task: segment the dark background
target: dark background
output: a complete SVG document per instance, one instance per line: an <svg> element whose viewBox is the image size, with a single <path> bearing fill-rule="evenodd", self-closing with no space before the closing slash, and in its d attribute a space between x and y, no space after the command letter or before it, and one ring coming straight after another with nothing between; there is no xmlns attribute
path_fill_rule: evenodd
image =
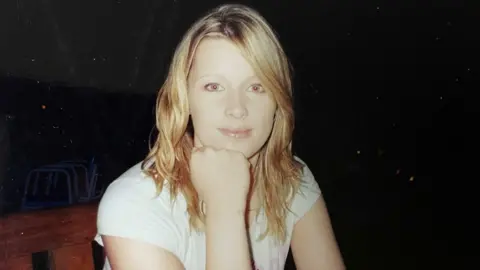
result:
<svg viewBox="0 0 480 270"><path fill-rule="evenodd" d="M479 63L474 53L479 47L478 23L479 9L460 1L306 1L260 1L236 1L249 4L260 11L274 27L295 69L294 86L297 123L294 140L294 152L308 164L320 184L330 212L336 235L348 269L431 269L449 259L455 260L454 269L464 269L466 253L461 254L444 239L433 248L433 182L448 181L458 176L455 169L463 150L463 123L467 110L464 95L478 80ZM153 112L156 92L162 83L174 49L186 29L202 14L223 1L150 0L84 1L31 0L0 1L0 186L1 212L17 212L26 175L29 170L41 165L67 159L96 159L100 169L100 182L107 184L147 154L149 137L153 126Z"/></svg>

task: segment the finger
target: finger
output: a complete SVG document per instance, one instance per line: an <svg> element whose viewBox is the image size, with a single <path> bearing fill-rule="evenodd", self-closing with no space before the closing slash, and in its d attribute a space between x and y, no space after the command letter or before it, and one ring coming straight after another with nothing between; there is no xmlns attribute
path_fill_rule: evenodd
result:
<svg viewBox="0 0 480 270"><path fill-rule="evenodd" d="M214 150L212 151L216 152L218 151L222 149L214 146L206 146L208 145L204 146L203 145L202 150Z"/></svg>
<svg viewBox="0 0 480 270"><path fill-rule="evenodd" d="M198 147L194 147L196 152L203 152L208 148L212 148L210 147L205 146L202 146Z"/></svg>
<svg viewBox="0 0 480 270"><path fill-rule="evenodd" d="M192 149L192 153L201 152L203 152L205 149L205 147L193 147Z"/></svg>

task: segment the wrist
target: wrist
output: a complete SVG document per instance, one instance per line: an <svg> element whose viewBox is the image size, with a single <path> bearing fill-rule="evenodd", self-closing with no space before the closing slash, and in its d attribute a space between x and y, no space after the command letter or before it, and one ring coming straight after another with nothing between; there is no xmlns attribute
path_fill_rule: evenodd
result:
<svg viewBox="0 0 480 270"><path fill-rule="evenodd" d="M207 216L216 217L224 216L231 217L239 216L240 217L244 217L246 209L246 205L245 202L238 202L230 201L227 203L218 202L212 201L206 201L205 204L205 212Z"/></svg>
<svg viewBox="0 0 480 270"><path fill-rule="evenodd" d="M221 228L224 230L230 231L231 230L236 231L241 230L245 230L247 225L246 224L245 211L243 210L220 209L216 208L210 208L206 213L205 219L206 217L205 223L207 230L207 232L212 229L218 230L216 229Z"/></svg>

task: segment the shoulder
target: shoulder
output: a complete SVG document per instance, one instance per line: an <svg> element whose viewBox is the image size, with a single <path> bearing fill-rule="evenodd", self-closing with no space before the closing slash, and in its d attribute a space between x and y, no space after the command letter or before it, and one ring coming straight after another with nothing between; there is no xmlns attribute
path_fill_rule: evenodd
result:
<svg viewBox="0 0 480 270"><path fill-rule="evenodd" d="M142 171L140 162L129 169L109 185L100 201L98 213L99 223L102 219L111 215L112 214L119 214L134 210L144 212L148 210L159 210L171 208L170 195L165 188L157 197L156 186L152 178L148 176Z"/></svg>
<svg viewBox="0 0 480 270"><path fill-rule="evenodd" d="M319 186L312 172L306 163L298 157L294 156L295 160L299 162L302 165L301 180L300 184L296 192L295 192L291 206L291 211L293 215L293 222L295 223L308 212L321 195L321 191Z"/></svg>
<svg viewBox="0 0 480 270"><path fill-rule="evenodd" d="M102 197L99 207L99 211L114 210L118 208L117 203L121 203L122 206L136 207L139 204L149 204L156 207L167 206L165 203L170 201L171 198L169 192L161 192L157 197L156 189L156 185L153 179L145 174L142 170L141 163L139 163L130 168L110 184Z"/></svg>
<svg viewBox="0 0 480 270"><path fill-rule="evenodd" d="M164 188L157 197L156 186L152 178L142 172L140 163L131 168L110 184L102 198L99 205L97 217L97 230L98 234L96 240L102 245L100 236L105 235L122 237L140 241L155 245L168 250L175 254L177 251L177 243L184 229L186 218L183 209L185 203L180 196L173 204L168 188Z"/></svg>

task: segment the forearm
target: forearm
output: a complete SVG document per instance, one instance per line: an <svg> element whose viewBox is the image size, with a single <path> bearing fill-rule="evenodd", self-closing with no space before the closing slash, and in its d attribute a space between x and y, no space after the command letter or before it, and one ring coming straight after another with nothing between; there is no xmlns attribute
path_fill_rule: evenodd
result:
<svg viewBox="0 0 480 270"><path fill-rule="evenodd" d="M207 213L206 222L206 270L222 270L226 269L237 270L251 270L251 262L248 241L248 235L245 220L244 211L228 211L210 208Z"/></svg>

